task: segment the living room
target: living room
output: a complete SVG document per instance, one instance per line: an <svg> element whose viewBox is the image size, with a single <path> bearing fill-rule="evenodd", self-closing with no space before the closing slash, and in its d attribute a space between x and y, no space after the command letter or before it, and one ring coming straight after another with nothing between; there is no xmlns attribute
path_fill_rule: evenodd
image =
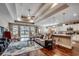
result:
<svg viewBox="0 0 79 59"><path fill-rule="evenodd" d="M78 48L79 44L79 11L77 10L79 10L78 6L79 8L79 3L0 3L0 55L3 56L79 56L79 46Z"/></svg>

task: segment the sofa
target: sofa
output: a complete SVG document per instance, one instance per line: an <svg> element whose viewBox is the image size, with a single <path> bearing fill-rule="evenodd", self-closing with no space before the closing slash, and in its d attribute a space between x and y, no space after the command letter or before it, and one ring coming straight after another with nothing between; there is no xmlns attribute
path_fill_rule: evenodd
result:
<svg viewBox="0 0 79 59"><path fill-rule="evenodd" d="M35 38L34 41L38 44L45 48L52 49L53 41L51 40L39 39L41 38Z"/></svg>

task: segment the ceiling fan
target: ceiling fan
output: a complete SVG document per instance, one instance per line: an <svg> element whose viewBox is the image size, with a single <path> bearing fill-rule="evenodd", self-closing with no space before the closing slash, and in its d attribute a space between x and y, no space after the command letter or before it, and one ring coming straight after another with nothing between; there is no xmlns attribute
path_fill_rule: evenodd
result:
<svg viewBox="0 0 79 59"><path fill-rule="evenodd" d="M24 16L24 15L21 16L22 20L27 21L34 21L32 20L36 17L35 16L31 16L30 12L31 10L32 9L28 9L28 16Z"/></svg>

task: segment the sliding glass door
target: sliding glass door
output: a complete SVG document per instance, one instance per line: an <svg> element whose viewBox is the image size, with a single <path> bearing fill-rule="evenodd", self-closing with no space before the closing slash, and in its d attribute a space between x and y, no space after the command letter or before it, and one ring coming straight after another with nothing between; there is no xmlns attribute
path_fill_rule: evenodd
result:
<svg viewBox="0 0 79 59"><path fill-rule="evenodd" d="M29 26L20 26L20 35L21 41L24 41L29 39Z"/></svg>
<svg viewBox="0 0 79 59"><path fill-rule="evenodd" d="M12 29L13 31L12 32L15 37L19 37L18 36L19 33L18 32L19 28L18 30L18 25L14 25Z"/></svg>
<svg viewBox="0 0 79 59"><path fill-rule="evenodd" d="M13 37L15 38L19 38L20 42L21 41L29 40L31 37L35 36L36 30L35 32L36 28L35 30L36 27L33 25L27 25L17 24L11 23L9 24L10 28L9 28L11 32Z"/></svg>

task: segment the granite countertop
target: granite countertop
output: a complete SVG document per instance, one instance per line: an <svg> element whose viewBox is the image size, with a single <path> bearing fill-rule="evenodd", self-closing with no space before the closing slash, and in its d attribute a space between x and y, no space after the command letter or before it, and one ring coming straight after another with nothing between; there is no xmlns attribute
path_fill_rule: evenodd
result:
<svg viewBox="0 0 79 59"><path fill-rule="evenodd" d="M2 55L3 56L12 56L20 54L27 52L33 51L39 49L43 48L42 47L33 41L21 41L17 42L11 42L7 49L6 49Z"/></svg>

